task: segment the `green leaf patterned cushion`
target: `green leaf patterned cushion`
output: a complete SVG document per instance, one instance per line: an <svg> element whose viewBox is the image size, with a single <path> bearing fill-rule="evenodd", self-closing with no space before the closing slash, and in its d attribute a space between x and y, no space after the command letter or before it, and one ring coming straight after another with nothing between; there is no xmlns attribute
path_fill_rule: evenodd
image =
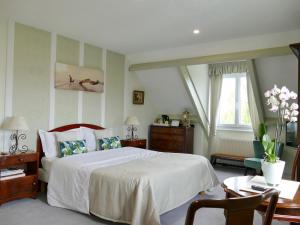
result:
<svg viewBox="0 0 300 225"><path fill-rule="evenodd" d="M87 153L88 151L86 145L86 141L84 140L76 140L74 141L69 141L59 142L59 148L61 155L61 157L65 157L71 155L79 154L83 153Z"/></svg>
<svg viewBox="0 0 300 225"><path fill-rule="evenodd" d="M107 150L112 149L119 148L123 147L121 146L120 137L118 136L114 137L104 138L98 140L99 142L99 147L100 149L98 150Z"/></svg>

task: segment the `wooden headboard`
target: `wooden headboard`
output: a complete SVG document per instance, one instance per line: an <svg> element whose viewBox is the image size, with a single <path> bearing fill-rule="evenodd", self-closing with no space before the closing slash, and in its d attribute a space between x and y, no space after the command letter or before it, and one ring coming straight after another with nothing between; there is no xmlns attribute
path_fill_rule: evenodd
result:
<svg viewBox="0 0 300 225"><path fill-rule="evenodd" d="M49 132L62 132L77 128L84 127L85 127L96 130L99 130L106 129L97 125L90 124L86 124L82 123L83 124L72 124L66 125L59 127L53 129L48 131ZM40 167L42 167L41 163L41 159L44 155L44 154L39 133L37 133L37 139L36 150L39 154L39 163Z"/></svg>

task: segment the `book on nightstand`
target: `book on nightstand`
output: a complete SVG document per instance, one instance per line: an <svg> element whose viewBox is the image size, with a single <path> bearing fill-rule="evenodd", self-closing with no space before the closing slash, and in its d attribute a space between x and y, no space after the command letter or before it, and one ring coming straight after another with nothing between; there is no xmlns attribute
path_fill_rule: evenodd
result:
<svg viewBox="0 0 300 225"><path fill-rule="evenodd" d="M0 181L8 180L16 178L23 177L25 176L25 173L21 173L21 174L12 175L3 177L0 177Z"/></svg>
<svg viewBox="0 0 300 225"><path fill-rule="evenodd" d="M2 169L4 170L0 170L0 181L4 180L8 180L11 179L25 176L24 170L22 169Z"/></svg>

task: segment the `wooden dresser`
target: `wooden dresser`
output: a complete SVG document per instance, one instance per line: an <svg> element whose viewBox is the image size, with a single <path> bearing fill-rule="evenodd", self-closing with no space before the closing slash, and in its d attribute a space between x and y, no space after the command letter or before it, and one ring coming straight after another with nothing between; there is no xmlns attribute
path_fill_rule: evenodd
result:
<svg viewBox="0 0 300 225"><path fill-rule="evenodd" d="M186 153L193 153L193 144L194 128L192 127L168 127L150 125L149 140L149 149L154 150L165 152Z"/></svg>
<svg viewBox="0 0 300 225"><path fill-rule="evenodd" d="M30 197L35 198L37 194L38 188L38 164L39 154L35 152L29 152L27 153L19 153L12 155L8 155L0 156L0 169L11 168L20 168L24 169L25 176L11 179L7 180L0 180L0 205L6 202L17 199Z"/></svg>

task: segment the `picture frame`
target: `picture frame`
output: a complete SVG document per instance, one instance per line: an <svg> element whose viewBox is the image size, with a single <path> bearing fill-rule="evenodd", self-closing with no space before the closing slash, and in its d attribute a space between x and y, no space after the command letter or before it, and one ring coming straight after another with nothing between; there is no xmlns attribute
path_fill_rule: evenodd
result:
<svg viewBox="0 0 300 225"><path fill-rule="evenodd" d="M144 91L142 91L134 90L133 93L133 104L142 105L144 104Z"/></svg>
<svg viewBox="0 0 300 225"><path fill-rule="evenodd" d="M178 120L172 120L171 122L171 126L174 127L178 127L180 123L180 121Z"/></svg>
<svg viewBox="0 0 300 225"><path fill-rule="evenodd" d="M104 93L104 73L102 70L82 67L75 65L65 64L56 62L55 69L55 88L60 89L76 91L80 91L93 92Z"/></svg>

